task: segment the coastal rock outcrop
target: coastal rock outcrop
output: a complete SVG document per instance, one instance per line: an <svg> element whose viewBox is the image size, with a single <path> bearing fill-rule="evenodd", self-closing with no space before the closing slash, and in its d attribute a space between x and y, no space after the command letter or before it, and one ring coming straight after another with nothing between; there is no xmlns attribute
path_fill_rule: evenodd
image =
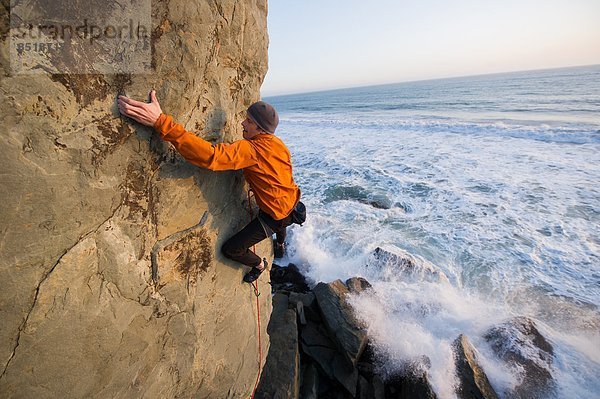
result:
<svg viewBox="0 0 600 399"><path fill-rule="evenodd" d="M320 324L311 322L302 328L300 335L301 337L303 352L315 362L330 380L336 381L350 394L354 396L356 391L356 385L358 381L358 371L346 359L336 345L335 341L330 337L325 327Z"/></svg>
<svg viewBox="0 0 600 399"><path fill-rule="evenodd" d="M314 287L313 291L316 297L325 324L331 336L334 337L347 361L353 366L355 366L367 342L367 330L365 326L357 320L351 307L345 298L350 292L347 286L340 280L336 280L328 284L320 283Z"/></svg>
<svg viewBox="0 0 600 399"><path fill-rule="evenodd" d="M304 277L301 273L296 265L290 263L288 266L284 267L274 264L272 267L270 274L271 283L274 291L283 290L293 292L308 292L310 289Z"/></svg>
<svg viewBox="0 0 600 399"><path fill-rule="evenodd" d="M407 370L407 372L390 376L386 379L385 390L385 398L420 399L437 399L437 396L429 381L428 372L422 365L414 365Z"/></svg>
<svg viewBox="0 0 600 399"><path fill-rule="evenodd" d="M462 399L498 399L496 392L492 387L485 373L480 365L476 355L476 351L468 339L464 334L460 334L453 344L453 348L455 356L456 368L459 384L457 391L458 397Z"/></svg>
<svg viewBox="0 0 600 399"><path fill-rule="evenodd" d="M286 343L270 350L286 352L289 345L300 348L300 365L291 373L285 373L284 383L264 373L261 380L261 386L279 385L291 386L300 380L300 398L421 399L436 399L438 395L430 377L432 366L430 358L424 355L399 361L390 368L376 357L381 355L376 342L370 341L367 326L356 320L351 295L368 296L376 294L370 283L362 277L353 277L344 282L338 280L328 283L319 282L312 290L306 291L306 281L296 266L291 264L287 267L273 266L271 276L275 298L286 298L281 303L287 303L285 323L293 313L296 318L295 328L285 328ZM506 371L519 373L520 379L516 387L501 392L504 396L514 398L540 398L552 397L555 393L555 382L552 375L554 354L553 347L539 331L534 321L526 317L516 317L487 330L483 337L494 353L505 363ZM465 334L460 334L452 344L456 376L455 396L462 399L495 399L499 397L480 362L480 354ZM378 250L374 255L383 255L392 267L409 268L416 267L412 260ZM274 312L272 318L281 318L282 312ZM433 273L429 276L436 279L440 276ZM437 271L425 268L425 273ZM411 340L410 335L401 339ZM273 338L278 334L273 330ZM299 292L289 291L296 288ZM279 397L297 397L291 395Z"/></svg>
<svg viewBox="0 0 600 399"><path fill-rule="evenodd" d="M534 321L526 317L516 317L491 328L484 336L496 354L511 368L519 367L520 380L517 386L508 395L514 398L527 398L532 399L549 397L556 389L555 382L552 374L553 370L554 352L553 347L539 331Z"/></svg>
<svg viewBox="0 0 600 399"><path fill-rule="evenodd" d="M366 267L374 271L384 280L395 279L414 281L425 281L438 283L449 284L449 281L444 272L430 262L397 248L392 251L377 247L367 259Z"/></svg>
<svg viewBox="0 0 600 399"><path fill-rule="evenodd" d="M0 178L1 208L0 245L0 387L1 397L209 397L247 397L252 391L259 368L255 297L252 287L241 282L244 269L222 258L219 249L224 240L248 220L246 193L241 172L209 172L190 165L148 129L118 115L115 103L116 95L123 93L142 101L151 88L155 88L163 110L197 134L214 142L230 142L241 137L240 123L249 104L259 99L259 89L267 69L267 0L251 2L202 0L193 2L159 0L148 2L148 38L141 44L150 50L149 71L141 74L127 69L113 73L98 72L99 58L80 59L79 72L52 70L46 59L25 73L15 70L12 36L7 27L19 18L9 18L11 1L2 0L0 41L0 113L5 131L1 136ZM108 1L103 3L73 2L63 6L52 3L57 24L68 11L90 26L93 17L98 24L107 13L118 14L125 3ZM270 295L259 296L263 347L268 348L267 324L271 307ZM29 16L43 15L48 2L34 1L27 4ZM270 257L270 242L257 247L262 256ZM270 291L265 279L260 279L259 290Z"/></svg>
<svg viewBox="0 0 600 399"><path fill-rule="evenodd" d="M276 293L273 299L273 313L267 331L270 337L270 347L263 372L261 382L258 386L254 396L255 399L288 398L298 398L300 373L299 366L299 350L296 314L293 309L288 309L289 301L288 296L282 293Z"/></svg>
<svg viewBox="0 0 600 399"><path fill-rule="evenodd" d="M324 202L328 203L341 200L354 201L371 206L378 209L392 209L393 203L385 192L370 191L360 186L352 185L353 186L341 185L340 185L327 188L324 193Z"/></svg>
<svg viewBox="0 0 600 399"><path fill-rule="evenodd" d="M295 394L288 388L300 381L300 398L363 398L367 399L404 398L433 399L437 397L429 381L427 371L420 363L408 368L405 373L383 378L376 369L373 351L368 343L367 328L355 318L353 311L347 300L347 295L366 294L372 287L366 279L359 277L350 278L344 283L339 280L328 283L318 283L311 292L303 292L305 281L294 265L289 269L274 265L271 274L272 281L290 275L295 283L286 287L298 288L301 292L296 292L274 288L282 285L273 284L275 297L272 321L279 319L278 325L292 326L288 314L278 309L280 304L287 303L287 312L293 312L296 317L296 331L287 327L271 330L271 346L257 395L263 395L263 386L273 397L296 398ZM298 341L300 345L300 373L288 372L290 364L294 364L291 348L296 346ZM285 335L286 339L282 341L276 337ZM287 366L282 366L281 362L285 357ZM273 369L277 372L266 372Z"/></svg>

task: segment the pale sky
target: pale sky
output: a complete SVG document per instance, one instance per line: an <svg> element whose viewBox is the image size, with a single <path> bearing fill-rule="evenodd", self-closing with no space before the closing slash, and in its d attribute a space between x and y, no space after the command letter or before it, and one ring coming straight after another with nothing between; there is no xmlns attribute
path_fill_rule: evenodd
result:
<svg viewBox="0 0 600 399"><path fill-rule="evenodd" d="M600 0L424 0L418 1L396 0L269 0L268 28L270 41L269 50L269 70L261 91L263 96L455 76L582 65L600 64Z"/></svg>

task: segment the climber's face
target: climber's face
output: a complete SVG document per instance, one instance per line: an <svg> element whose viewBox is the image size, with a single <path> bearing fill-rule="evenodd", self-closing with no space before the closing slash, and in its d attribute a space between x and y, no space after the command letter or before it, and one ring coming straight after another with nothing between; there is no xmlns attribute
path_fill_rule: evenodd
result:
<svg viewBox="0 0 600 399"><path fill-rule="evenodd" d="M246 119L242 122L243 130L243 137L246 139L251 139L255 137L257 135L263 133L263 132L253 120L248 117L246 117Z"/></svg>

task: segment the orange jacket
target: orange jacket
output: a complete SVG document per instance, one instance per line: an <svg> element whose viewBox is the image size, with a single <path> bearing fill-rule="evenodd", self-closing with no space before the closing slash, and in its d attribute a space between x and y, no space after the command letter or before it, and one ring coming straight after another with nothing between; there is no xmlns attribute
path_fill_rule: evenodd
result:
<svg viewBox="0 0 600 399"><path fill-rule="evenodd" d="M292 174L291 155L284 143L277 136L270 134L259 134L250 140L242 139L230 144L219 144L213 145L192 133L185 130L183 126L173 121L172 117L162 113L154 125L155 130L159 133L162 139L172 143L182 156L192 164L215 171L242 169L246 180L254 192L256 201L260 209L276 220L282 219L289 215L300 197L300 190L294 182Z"/></svg>

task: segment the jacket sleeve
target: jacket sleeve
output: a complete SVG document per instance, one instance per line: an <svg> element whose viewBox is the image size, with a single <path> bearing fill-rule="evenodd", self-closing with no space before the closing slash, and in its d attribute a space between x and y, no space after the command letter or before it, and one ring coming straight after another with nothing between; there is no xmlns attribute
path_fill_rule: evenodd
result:
<svg viewBox="0 0 600 399"><path fill-rule="evenodd" d="M159 133L162 139L173 144L179 153L192 164L215 171L228 170L236 170L251 166L257 163L257 159L255 151L252 145L246 140L239 140L231 144L218 144L214 145L208 142L192 133L185 130L183 126L175 122L171 116L162 113L154 125L155 130Z"/></svg>

